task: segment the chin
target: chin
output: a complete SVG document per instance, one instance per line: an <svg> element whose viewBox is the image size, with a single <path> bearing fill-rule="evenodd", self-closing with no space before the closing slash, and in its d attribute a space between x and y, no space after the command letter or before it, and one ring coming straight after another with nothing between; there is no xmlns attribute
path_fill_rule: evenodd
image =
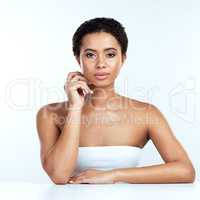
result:
<svg viewBox="0 0 200 200"><path fill-rule="evenodd" d="M101 88L110 86L112 83L107 81L104 82L104 81L100 82L93 82L92 85L94 87L99 88L97 87Z"/></svg>

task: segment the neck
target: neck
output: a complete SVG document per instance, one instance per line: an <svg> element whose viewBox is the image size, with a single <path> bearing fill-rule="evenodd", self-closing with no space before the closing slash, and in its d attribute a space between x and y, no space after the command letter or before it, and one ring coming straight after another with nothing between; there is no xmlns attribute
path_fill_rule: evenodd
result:
<svg viewBox="0 0 200 200"><path fill-rule="evenodd" d="M114 84L104 87L97 87L93 85L91 86L90 87L93 92L93 94L89 95L88 99L85 104L84 106L85 108L89 108L93 110L97 110L100 109L100 110L108 108L113 102L114 99L119 96L115 91L114 86Z"/></svg>

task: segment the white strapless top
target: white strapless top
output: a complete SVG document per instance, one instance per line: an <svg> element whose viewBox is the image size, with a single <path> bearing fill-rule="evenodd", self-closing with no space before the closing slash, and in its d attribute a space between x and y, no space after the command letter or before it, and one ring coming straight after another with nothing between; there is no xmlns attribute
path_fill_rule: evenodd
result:
<svg viewBox="0 0 200 200"><path fill-rule="evenodd" d="M128 168L135 167L137 166L140 155L142 148L138 147L130 146L91 146L87 147L79 147L78 157L77 160L76 167L74 171L73 175L87 169L108 170L114 169L117 168Z"/></svg>

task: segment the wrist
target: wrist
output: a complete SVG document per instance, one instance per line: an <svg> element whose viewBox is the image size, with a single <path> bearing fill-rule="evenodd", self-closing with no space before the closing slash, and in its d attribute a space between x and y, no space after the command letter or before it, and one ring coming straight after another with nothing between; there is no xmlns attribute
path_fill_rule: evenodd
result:
<svg viewBox="0 0 200 200"><path fill-rule="evenodd" d="M78 105L69 103L68 106L68 110L82 111L83 106L82 105Z"/></svg>

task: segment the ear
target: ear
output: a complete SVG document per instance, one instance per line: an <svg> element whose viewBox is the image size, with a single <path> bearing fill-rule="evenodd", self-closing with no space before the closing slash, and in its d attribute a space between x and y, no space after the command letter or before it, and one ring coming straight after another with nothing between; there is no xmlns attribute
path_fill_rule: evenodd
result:
<svg viewBox="0 0 200 200"><path fill-rule="evenodd" d="M76 56L76 59L79 65L80 65L80 57Z"/></svg>
<svg viewBox="0 0 200 200"><path fill-rule="evenodd" d="M122 63L124 64L125 61L127 56L125 55L127 54L123 54L122 57Z"/></svg>

